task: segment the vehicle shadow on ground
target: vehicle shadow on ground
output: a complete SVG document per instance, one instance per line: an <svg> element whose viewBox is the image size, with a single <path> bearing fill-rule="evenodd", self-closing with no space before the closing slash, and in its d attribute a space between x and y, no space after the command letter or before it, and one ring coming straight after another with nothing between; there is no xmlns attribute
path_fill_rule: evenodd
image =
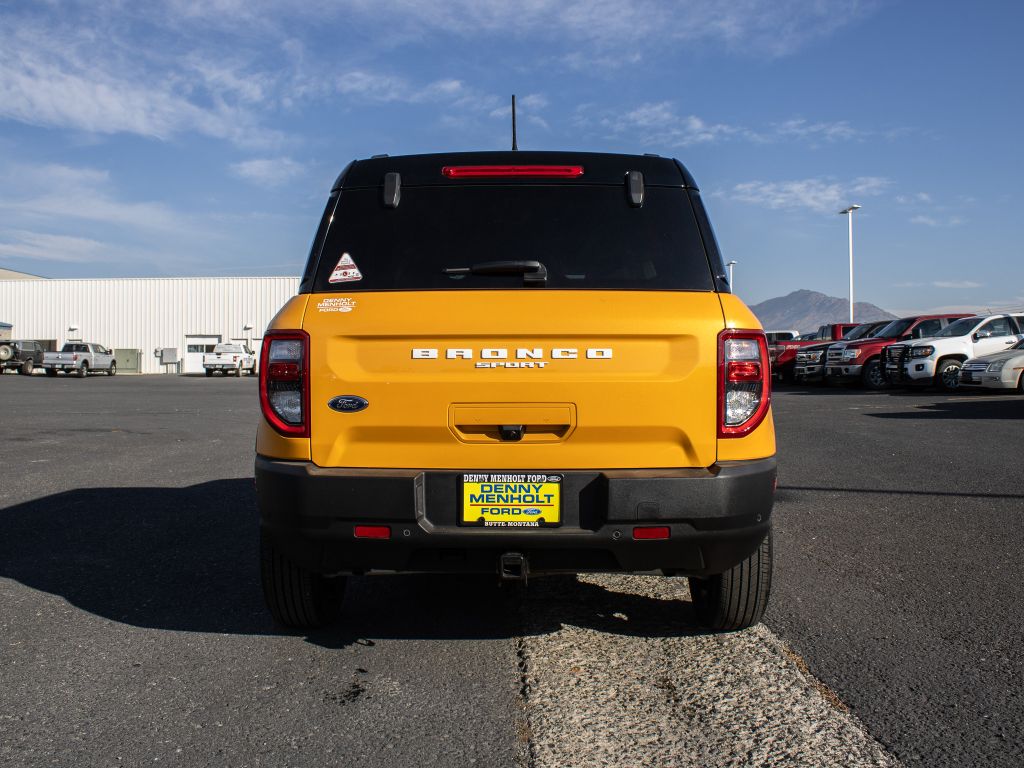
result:
<svg viewBox="0 0 1024 768"><path fill-rule="evenodd" d="M1012 398L989 399L983 395L975 397L977 393L969 393L970 399L957 399L919 405L912 410L896 412L874 413L865 414L872 418L904 420L909 419L952 419L967 420L990 419L1007 420L1024 419L1024 397Z"/></svg>
<svg viewBox="0 0 1024 768"><path fill-rule="evenodd" d="M0 576L60 597L76 607L103 618L135 626L162 630L255 635L289 634L272 622L263 604L258 573L258 515L252 478L214 481L185 488L89 488L65 492L0 509ZM524 632L518 616L528 611L531 618L527 629L530 634L557 631L564 622L612 633L673 636L700 633L690 602L611 592L602 587L561 576L533 580L525 590L518 583L499 586L496 576L401 575L350 579L339 627L308 635L309 642L334 648L386 638L445 639L512 638ZM677 580L680 597L686 596L685 581ZM556 604L566 610L546 610Z"/></svg>

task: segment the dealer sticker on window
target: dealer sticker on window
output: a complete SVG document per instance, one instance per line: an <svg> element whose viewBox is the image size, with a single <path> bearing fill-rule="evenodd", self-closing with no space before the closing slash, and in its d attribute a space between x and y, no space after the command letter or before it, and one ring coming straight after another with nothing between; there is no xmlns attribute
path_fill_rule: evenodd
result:
<svg viewBox="0 0 1024 768"><path fill-rule="evenodd" d="M562 476L543 474L480 474L464 473L461 478L461 506L459 522L464 525L499 528L534 528L559 526L560 522Z"/></svg>
<svg viewBox="0 0 1024 768"><path fill-rule="evenodd" d="M349 253L343 253L336 266L327 281L332 284L344 282L358 281L362 279L362 275L358 267L352 258Z"/></svg>

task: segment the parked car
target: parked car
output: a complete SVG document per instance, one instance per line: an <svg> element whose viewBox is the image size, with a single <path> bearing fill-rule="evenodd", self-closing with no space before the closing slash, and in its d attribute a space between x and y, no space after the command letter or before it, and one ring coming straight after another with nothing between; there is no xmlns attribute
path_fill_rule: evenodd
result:
<svg viewBox="0 0 1024 768"><path fill-rule="evenodd" d="M271 321L261 352L255 478L260 511L262 584L268 609L279 623L306 628L336 619L346 575L380 572L460 572L520 581L551 572L651 572L688 578L697 619L720 632L757 624L769 599L772 554L770 534L776 466L767 345L757 319L719 276L725 272L696 184L679 161L655 156L520 151L385 156L355 161L337 179L324 212L298 292Z"/></svg>
<svg viewBox="0 0 1024 768"><path fill-rule="evenodd" d="M109 376L114 376L116 372L116 362L112 352L100 344L79 342L70 342L64 344L60 352L45 352L42 364L47 376L55 376L62 371L69 375L75 374L82 379L91 373L105 373Z"/></svg>
<svg viewBox="0 0 1024 768"><path fill-rule="evenodd" d="M12 340L0 342L0 375L8 370L16 370L19 374L30 375L34 369L42 364L44 349L39 342L32 340Z"/></svg>
<svg viewBox="0 0 1024 768"><path fill-rule="evenodd" d="M960 318L934 336L910 343L891 345L885 348L885 369L887 378L895 383L907 386L934 384L943 391L952 391L960 385L960 369L966 360L1003 351L1024 337L1024 314L997 314Z"/></svg>
<svg viewBox="0 0 1024 768"><path fill-rule="evenodd" d="M967 312L956 314L934 314L910 316L894 320L870 337L857 340L844 340L831 346L826 356L826 374L831 382L859 383L867 389L878 390L888 386L880 360L883 349L897 341L908 341L932 336L957 319L968 316Z"/></svg>
<svg viewBox="0 0 1024 768"><path fill-rule="evenodd" d="M825 363L826 354L834 347L847 342L870 337L876 332L888 325L888 321L874 321L859 325L850 331L843 337L843 342L828 341L817 344L813 344L797 351L795 359L794 374L794 380L801 383L824 382L827 378L826 374Z"/></svg>
<svg viewBox="0 0 1024 768"><path fill-rule="evenodd" d="M1024 394L1024 341L1020 341L1008 350L976 358L968 359L963 365L960 371L960 385L966 387L977 387L997 389L1015 389L1019 394Z"/></svg>
<svg viewBox="0 0 1024 768"><path fill-rule="evenodd" d="M240 377L244 373L255 374L257 365L254 353L246 346L233 343L222 343L216 345L212 352L203 355L203 365L207 378L219 371L226 376L230 374Z"/></svg>
<svg viewBox="0 0 1024 768"><path fill-rule="evenodd" d="M769 346L769 353L771 357L773 376L785 382L790 382L794 381L796 357L797 351L820 342L840 340L847 333L858 326L854 323L834 323L820 326L816 332L805 335Z"/></svg>

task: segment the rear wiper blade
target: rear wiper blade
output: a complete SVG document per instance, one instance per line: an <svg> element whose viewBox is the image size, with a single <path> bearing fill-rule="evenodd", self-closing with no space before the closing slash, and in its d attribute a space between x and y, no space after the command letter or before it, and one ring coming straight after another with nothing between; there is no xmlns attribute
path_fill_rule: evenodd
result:
<svg viewBox="0 0 1024 768"><path fill-rule="evenodd" d="M547 269L542 263L536 260L510 260L504 261L484 262L465 267L444 268L443 273L451 275L463 275L467 274L486 275L522 275L525 286L541 286L545 284L547 279Z"/></svg>

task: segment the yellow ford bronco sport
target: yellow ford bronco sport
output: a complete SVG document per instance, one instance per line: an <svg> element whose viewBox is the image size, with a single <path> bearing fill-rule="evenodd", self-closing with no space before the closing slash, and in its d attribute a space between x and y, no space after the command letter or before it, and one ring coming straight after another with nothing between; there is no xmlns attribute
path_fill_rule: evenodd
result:
<svg viewBox="0 0 1024 768"><path fill-rule="evenodd" d="M392 572L492 573L509 580L553 572L644 572L687 577L698 618L711 629L739 629L759 622L769 598L772 557L770 531L776 470L767 346L757 319L730 291L719 251L693 178L678 161L654 156L550 152L487 152L373 158L350 163L334 184L297 293L274 318L263 342L259 384L261 407L255 469L261 519L262 582L268 609L282 624L309 629L335 620L347 575Z"/></svg>

